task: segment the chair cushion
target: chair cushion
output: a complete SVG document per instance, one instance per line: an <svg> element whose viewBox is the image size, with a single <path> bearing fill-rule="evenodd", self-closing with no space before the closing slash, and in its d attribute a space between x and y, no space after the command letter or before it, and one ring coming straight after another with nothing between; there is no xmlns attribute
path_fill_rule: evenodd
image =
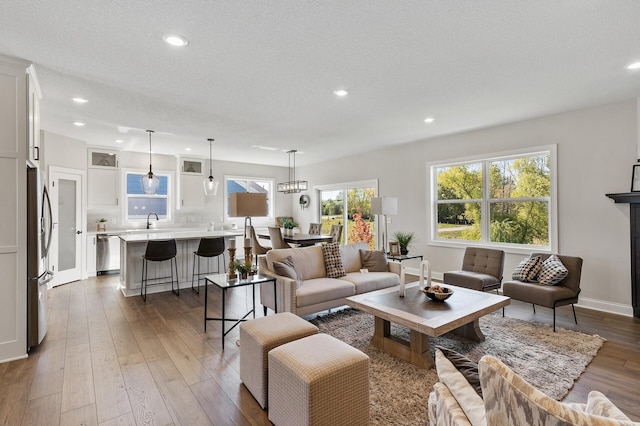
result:
<svg viewBox="0 0 640 426"><path fill-rule="evenodd" d="M388 272L387 258L384 252L378 251L362 250L361 248L360 252L361 264L362 268L366 269L370 272Z"/></svg>
<svg viewBox="0 0 640 426"><path fill-rule="evenodd" d="M518 266L515 269L512 276L512 279L524 282L530 282L535 280L539 273L542 267L542 261L540 256L532 256L522 260Z"/></svg>
<svg viewBox="0 0 640 426"><path fill-rule="evenodd" d="M329 278L338 278L346 275L345 270L343 266L342 261L339 245L338 243L330 243L322 246L322 251L324 259L326 271L326 276Z"/></svg>
<svg viewBox="0 0 640 426"><path fill-rule="evenodd" d="M463 287L480 291L482 291L488 287L500 287L500 281L495 277L491 275L469 271L463 270L458 271L453 271L445 272L443 276L443 281L447 284Z"/></svg>
<svg viewBox="0 0 640 426"><path fill-rule="evenodd" d="M552 255L542 263L541 269L537 277L538 282L545 285L555 285L559 283L568 275L569 271L567 269L556 255Z"/></svg>
<svg viewBox="0 0 640 426"><path fill-rule="evenodd" d="M561 286L549 286L536 283L525 283L518 281L508 281L503 283L502 288L503 295L513 299L546 307L553 308L555 302L559 300L565 300L564 304L568 304L577 302L577 294L567 287Z"/></svg>

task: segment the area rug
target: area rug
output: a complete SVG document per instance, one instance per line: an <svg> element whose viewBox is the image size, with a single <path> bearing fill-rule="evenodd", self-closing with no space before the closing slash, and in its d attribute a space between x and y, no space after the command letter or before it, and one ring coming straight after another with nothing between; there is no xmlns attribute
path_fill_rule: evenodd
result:
<svg viewBox="0 0 640 426"><path fill-rule="evenodd" d="M500 359L522 377L534 386L556 400L563 398L603 344L603 338L560 328L554 333L550 325L530 322L502 316L498 312L480 318L480 326L486 338L485 342L475 342L450 334L430 339L431 351L436 346L446 347L464 354L476 362L485 354L490 354ZM370 345L374 324L373 316L353 309L344 310L310 319L321 331L331 335L366 353L370 358L370 425L428 425L427 406L428 395L437 379L436 369L422 370L382 352ZM392 334L408 339L409 329L392 324Z"/></svg>

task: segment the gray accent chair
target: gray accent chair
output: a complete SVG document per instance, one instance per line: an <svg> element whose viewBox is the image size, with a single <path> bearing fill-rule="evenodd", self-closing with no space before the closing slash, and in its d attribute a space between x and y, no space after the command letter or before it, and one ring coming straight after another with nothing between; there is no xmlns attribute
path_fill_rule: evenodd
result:
<svg viewBox="0 0 640 426"><path fill-rule="evenodd" d="M474 247L467 247L463 259L462 270L450 271L444 273L443 278L444 283L475 290L482 291L498 290L500 288L503 276L504 258L504 251L500 250Z"/></svg>
<svg viewBox="0 0 640 426"><path fill-rule="evenodd" d="M532 304L535 314L535 305L538 305L553 309L553 329L555 333L556 313L556 307L571 304L576 325L577 319L574 304L578 302L578 297L581 290L580 287L581 271L583 259L578 257L563 255L556 255L567 269L569 273L561 282L555 285L545 285L534 282L523 282L515 280L506 281L502 286L503 295L510 297L510 298ZM543 262L552 254L547 253L532 253L531 256L540 256Z"/></svg>

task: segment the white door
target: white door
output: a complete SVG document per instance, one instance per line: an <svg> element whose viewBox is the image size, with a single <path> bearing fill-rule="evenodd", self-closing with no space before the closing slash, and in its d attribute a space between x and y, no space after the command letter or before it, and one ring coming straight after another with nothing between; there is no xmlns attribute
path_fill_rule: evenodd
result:
<svg viewBox="0 0 640 426"><path fill-rule="evenodd" d="M81 279L82 269L82 242L83 238L82 215L82 192L83 175L81 171L76 172L69 170L50 167L49 188L51 201L53 226L50 259L50 268L54 275L50 285L54 286L74 281Z"/></svg>

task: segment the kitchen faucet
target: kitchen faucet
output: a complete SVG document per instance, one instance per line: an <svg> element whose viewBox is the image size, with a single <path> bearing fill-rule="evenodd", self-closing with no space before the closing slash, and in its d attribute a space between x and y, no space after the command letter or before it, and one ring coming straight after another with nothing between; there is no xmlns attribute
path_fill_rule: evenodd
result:
<svg viewBox="0 0 640 426"><path fill-rule="evenodd" d="M147 219L146 225L146 229L150 229L150 217L151 215L155 215L156 221L160 220L159 219L157 213L153 212L152 212L148 214Z"/></svg>

